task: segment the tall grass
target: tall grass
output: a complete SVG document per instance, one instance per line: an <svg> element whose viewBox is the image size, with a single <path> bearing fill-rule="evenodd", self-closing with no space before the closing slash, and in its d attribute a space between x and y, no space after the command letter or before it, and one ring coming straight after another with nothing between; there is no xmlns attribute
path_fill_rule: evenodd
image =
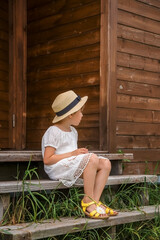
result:
<svg viewBox="0 0 160 240"><path fill-rule="evenodd" d="M73 188L61 190L46 191L44 190L32 192L28 183L33 177L39 179L36 169L30 169L30 165L27 166L22 182L22 193L17 193L12 197L12 201L3 218L3 224L14 224L24 222L34 222L41 221L45 219L60 219L61 217L68 216L80 217L84 216L80 206L80 201L84 194L81 188ZM115 209L122 211L130 210L130 211L143 205L144 196L145 197L149 196L149 205L160 205L160 186L156 184L150 184L146 183L144 184L138 184L122 185L115 191L109 186L105 191L105 195L104 199L106 204ZM151 221L140 222L121 225L117 227L117 235L115 240L154 240L160 240L160 217L155 217L155 219ZM108 233L108 229L95 229L87 231L85 229L81 232L46 239L49 240L96 240L111 239Z"/></svg>

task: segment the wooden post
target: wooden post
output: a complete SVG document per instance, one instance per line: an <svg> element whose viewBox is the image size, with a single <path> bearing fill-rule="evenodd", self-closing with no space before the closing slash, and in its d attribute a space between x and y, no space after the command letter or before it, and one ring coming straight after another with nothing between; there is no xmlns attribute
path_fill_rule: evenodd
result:
<svg viewBox="0 0 160 240"><path fill-rule="evenodd" d="M4 195L0 195L0 222L3 218L3 216L8 207L10 203L10 194L2 194Z"/></svg>
<svg viewBox="0 0 160 240"><path fill-rule="evenodd" d="M100 42L100 150L106 150L113 153L116 149L116 68L117 34L117 0L101 0L101 19Z"/></svg>
<svg viewBox="0 0 160 240"><path fill-rule="evenodd" d="M26 28L27 20L26 13L27 9L26 4L26 0L20 1L22 0L9 0L9 17L10 15L9 24L9 34L10 38L9 49L9 59L10 67L9 76L10 98L10 148L21 149L25 149L26 135L26 63L27 39Z"/></svg>
<svg viewBox="0 0 160 240"><path fill-rule="evenodd" d="M108 97L108 101L107 114L108 112L107 124L108 134L107 143L109 152L115 152L116 150L116 103L117 105L116 98L116 73L117 63L116 59L117 53L117 8L117 0L108 0L109 7L108 34L109 34L108 39L108 55L109 63L108 68L109 66L108 73L108 91L107 93Z"/></svg>

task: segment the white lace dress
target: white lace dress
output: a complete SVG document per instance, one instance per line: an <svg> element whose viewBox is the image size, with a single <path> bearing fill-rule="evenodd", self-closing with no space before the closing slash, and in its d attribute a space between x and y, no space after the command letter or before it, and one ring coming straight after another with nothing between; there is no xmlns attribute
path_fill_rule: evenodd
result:
<svg viewBox="0 0 160 240"><path fill-rule="evenodd" d="M77 156L73 156L71 157L65 158L54 164L50 165L44 165L44 169L50 179L54 180L58 180L62 182L65 186L69 187L73 185L79 178L88 164L91 154L92 153L88 153L86 154L81 154ZM55 154L61 154L73 151L77 149L77 144L78 136L77 132L75 128L71 126L71 131L69 132L62 131L62 130L55 126L50 126L47 130L43 136L42 141L42 154L44 158L44 155L45 147L50 146L56 149Z"/></svg>

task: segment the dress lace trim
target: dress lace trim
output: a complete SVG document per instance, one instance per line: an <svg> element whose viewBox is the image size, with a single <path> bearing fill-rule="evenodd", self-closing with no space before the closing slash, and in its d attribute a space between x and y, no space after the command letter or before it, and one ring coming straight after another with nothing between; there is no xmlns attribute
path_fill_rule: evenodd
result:
<svg viewBox="0 0 160 240"><path fill-rule="evenodd" d="M86 154L81 161L78 167L73 176L73 179L68 180L64 180L64 179L60 181L67 187L71 187L82 174L88 163L92 154L93 153L88 153L90 154Z"/></svg>

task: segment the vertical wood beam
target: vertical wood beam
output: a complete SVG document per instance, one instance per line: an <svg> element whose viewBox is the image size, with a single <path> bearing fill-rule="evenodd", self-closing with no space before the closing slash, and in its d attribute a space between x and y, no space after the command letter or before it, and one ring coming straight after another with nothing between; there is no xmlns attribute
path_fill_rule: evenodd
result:
<svg viewBox="0 0 160 240"><path fill-rule="evenodd" d="M117 0L101 0L101 19L100 42L100 150L106 150L110 152L115 152L116 148L116 67L117 63L116 59L117 53Z"/></svg>
<svg viewBox="0 0 160 240"><path fill-rule="evenodd" d="M107 80L108 70L108 23L108 1L104 0L101 0L101 12L100 31L100 125L100 140L99 138L100 146L100 150L108 150L107 143L107 86L108 88L107 84L108 78Z"/></svg>
<svg viewBox="0 0 160 240"><path fill-rule="evenodd" d="M10 41L9 45L10 47L9 52L10 52L9 56L10 68L9 78L10 96L10 148L21 149L25 149L26 139L26 73L27 39L26 29L27 19L27 13L26 0L9 0L9 16L10 14L9 24L10 28L9 29Z"/></svg>

